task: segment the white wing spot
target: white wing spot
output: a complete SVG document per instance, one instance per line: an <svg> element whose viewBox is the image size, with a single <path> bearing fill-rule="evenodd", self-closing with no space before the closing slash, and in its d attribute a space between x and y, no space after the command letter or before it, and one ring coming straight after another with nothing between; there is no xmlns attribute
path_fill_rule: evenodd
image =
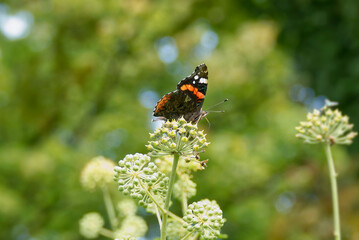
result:
<svg viewBox="0 0 359 240"><path fill-rule="evenodd" d="M193 81L193 84L195 84L195 81Z"/></svg>
<svg viewBox="0 0 359 240"><path fill-rule="evenodd" d="M194 78L196 80L199 78L197 74Z"/></svg>
<svg viewBox="0 0 359 240"><path fill-rule="evenodd" d="M199 83L202 83L207 84L208 80L205 78L201 78L199 81Z"/></svg>

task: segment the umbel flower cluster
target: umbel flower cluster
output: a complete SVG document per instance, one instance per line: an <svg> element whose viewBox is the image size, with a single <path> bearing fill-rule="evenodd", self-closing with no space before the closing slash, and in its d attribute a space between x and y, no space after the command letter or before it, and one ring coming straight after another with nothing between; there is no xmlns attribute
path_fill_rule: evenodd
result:
<svg viewBox="0 0 359 240"><path fill-rule="evenodd" d="M222 216L222 212L218 205L215 201L211 201L207 199L205 199L198 202L193 203L189 205L185 215L183 218L185 222L183 226L188 232L192 232L196 231L199 232L204 239L217 239L220 235L220 230L223 225L225 221Z"/></svg>
<svg viewBox="0 0 359 240"><path fill-rule="evenodd" d="M150 151L149 155L153 157L160 156L169 155L177 153L183 156L192 156L196 153L203 151L210 144L206 141L206 137L203 131L198 131L198 126L191 123L188 123L182 118L177 121L167 121L162 127L157 129L154 133L150 134L151 140L147 146Z"/></svg>
<svg viewBox="0 0 359 240"><path fill-rule="evenodd" d="M93 191L97 188L101 188L109 184L113 183L113 168L115 167L115 163L111 160L103 157L104 156L99 156L94 158L89 162L86 165L83 169L81 175L81 183L84 188L88 190Z"/></svg>
<svg viewBox="0 0 359 240"><path fill-rule="evenodd" d="M102 217L99 213L95 212L91 212L86 214L85 214L79 222L80 227L79 227L81 235L89 239L98 237L104 225L104 221Z"/></svg>
<svg viewBox="0 0 359 240"><path fill-rule="evenodd" d="M318 143L341 144L351 144L353 138L358 134L352 131L353 125L349 123L349 117L343 114L337 109L333 110L326 106L321 110L314 109L314 111L307 114L307 121L300 122L300 126L296 127L296 130L299 132L296 136L303 139L305 143L311 143L313 144Z"/></svg>
<svg viewBox="0 0 359 240"><path fill-rule="evenodd" d="M137 153L133 155L129 153L124 159L119 161L119 166L115 166L115 173L114 177L118 184L118 190L125 195L130 195L131 198L138 200L141 206L146 207L154 201L150 198L153 196L159 196L164 198L167 192L168 178L165 174L159 171L157 166L152 162L150 162L150 157L142 154Z"/></svg>

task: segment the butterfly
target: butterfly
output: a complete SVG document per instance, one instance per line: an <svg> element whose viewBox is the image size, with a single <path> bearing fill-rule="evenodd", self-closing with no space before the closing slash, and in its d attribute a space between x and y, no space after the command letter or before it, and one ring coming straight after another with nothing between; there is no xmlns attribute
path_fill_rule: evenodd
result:
<svg viewBox="0 0 359 240"><path fill-rule="evenodd" d="M153 112L153 116L157 117L164 120L177 120L182 117L188 122L196 123L208 114L208 112L202 110L202 106L204 101L207 89L208 79L208 72L207 67L204 63L197 66L192 74L180 81L177 85L177 89L163 96L157 103L155 108Z"/></svg>

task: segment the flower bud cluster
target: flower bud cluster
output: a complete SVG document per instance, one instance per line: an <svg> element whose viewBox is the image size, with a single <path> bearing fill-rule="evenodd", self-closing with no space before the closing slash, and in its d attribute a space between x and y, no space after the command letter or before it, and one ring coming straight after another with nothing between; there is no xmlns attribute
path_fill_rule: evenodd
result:
<svg viewBox="0 0 359 240"><path fill-rule="evenodd" d="M193 155L204 150L209 144L206 139L205 135L202 131L198 131L197 125L190 123L188 123L182 118L177 121L173 120L171 121L167 121L162 127L155 130L155 132L150 134L150 138L152 139L147 146L151 156L156 156L171 155L176 153L184 156Z"/></svg>
<svg viewBox="0 0 359 240"><path fill-rule="evenodd" d="M128 195L132 198L138 200L139 204L144 207L147 207L152 201L149 195L149 193L154 196L158 195L164 198L167 192L168 184L168 177L163 173L159 171L157 166L152 162L150 162L150 157L142 154L137 153L133 155L131 154L126 155L124 159L119 161L118 166L115 167L115 173L114 177L118 184L118 188L124 195Z"/></svg>
<svg viewBox="0 0 359 240"><path fill-rule="evenodd" d="M183 226L187 231L192 232L196 231L200 233L202 238L206 240L217 239L220 234L220 230L223 225L225 221L222 215L222 211L219 207L215 200L211 201L207 199L205 199L198 202L193 203L189 205L184 217L183 218L185 222Z"/></svg>
<svg viewBox="0 0 359 240"><path fill-rule="evenodd" d="M84 168L81 173L81 183L83 187L91 191L95 189L95 188L102 187L109 184L113 184L113 170L115 166L115 164L112 160L104 158L105 157L99 156L94 158L89 162L87 164Z"/></svg>
<svg viewBox="0 0 359 240"><path fill-rule="evenodd" d="M296 130L299 132L296 136L303 139L305 143L320 143L341 144L351 144L353 138L358 134L352 131L353 127L353 124L349 124L349 120L348 116L344 115L337 109L333 110L327 107L325 107L320 111L316 109L312 112L307 114L307 121L300 122L300 126L296 127Z"/></svg>
<svg viewBox="0 0 359 240"><path fill-rule="evenodd" d="M148 229L147 225L144 219L138 216L134 215L132 216L128 216L123 220L121 224L121 228L115 231L115 235L114 233L116 239L130 240L137 239L144 236L146 233Z"/></svg>
<svg viewBox="0 0 359 240"><path fill-rule="evenodd" d="M93 239L91 238L96 238L99 236L100 232L104 225L104 221L102 217L99 213L93 212L85 214L80 220L79 223L80 234L86 238Z"/></svg>
<svg viewBox="0 0 359 240"><path fill-rule="evenodd" d="M185 157L180 157L180 160L178 164L177 170L177 174L179 175L186 174L190 175L194 172L204 169L199 160L192 156L187 156ZM168 174L171 172L173 160L173 156L169 155L165 155L167 156L162 156L154 159L154 162L158 167L160 171L165 173Z"/></svg>
<svg viewBox="0 0 359 240"><path fill-rule="evenodd" d="M182 200L182 197L185 196L187 200L188 199L196 195L196 183L192 181L189 175L185 174L179 176L179 181L178 179L174 186L174 197L180 200Z"/></svg>
<svg viewBox="0 0 359 240"><path fill-rule="evenodd" d="M131 199L123 199L125 200L121 200L117 205L117 209L121 216L125 217L129 216L133 216L135 215L137 210L137 206L135 202Z"/></svg>
<svg viewBox="0 0 359 240"><path fill-rule="evenodd" d="M178 240L183 239L184 236L188 233L186 229L184 229L182 224L180 222L176 221L172 221L168 223L167 232L168 239L174 240ZM188 238L191 239L193 238Z"/></svg>

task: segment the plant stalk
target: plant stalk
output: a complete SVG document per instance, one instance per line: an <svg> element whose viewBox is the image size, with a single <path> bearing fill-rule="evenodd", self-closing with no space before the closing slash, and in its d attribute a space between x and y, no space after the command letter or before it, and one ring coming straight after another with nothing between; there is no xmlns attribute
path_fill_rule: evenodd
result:
<svg viewBox="0 0 359 240"><path fill-rule="evenodd" d="M114 233L111 231L107 229L103 228L102 228L99 233L103 236L108 237L106 238L114 239Z"/></svg>
<svg viewBox="0 0 359 240"><path fill-rule="evenodd" d="M109 218L112 230L115 230L117 226L118 223L117 222L116 214L114 208L109 192L106 186L105 186L101 188L103 192L105 205Z"/></svg>
<svg viewBox="0 0 359 240"><path fill-rule="evenodd" d="M189 238L187 237L189 237L197 230L193 230L193 231L188 233L182 238L181 239L181 240L185 240Z"/></svg>
<svg viewBox="0 0 359 240"><path fill-rule="evenodd" d="M165 211L163 215L161 231L161 240L166 240L167 223L168 217L168 213L170 202L174 184L175 178L177 173L176 172L177 167L179 159L179 154L177 153L175 153L173 158L173 162L172 169L169 182L168 190L166 196L164 209Z"/></svg>
<svg viewBox="0 0 359 240"><path fill-rule="evenodd" d="M331 184L333 210L334 234L335 240L341 240L340 223L339 206L338 193L337 184L336 177L337 179L337 174L335 170L334 164L331 151L330 144L326 142L325 147L325 151L328 163L330 180Z"/></svg>
<svg viewBox="0 0 359 240"><path fill-rule="evenodd" d="M184 216L187 210L188 201L187 200L187 194L183 192L182 193L182 208L183 216Z"/></svg>

